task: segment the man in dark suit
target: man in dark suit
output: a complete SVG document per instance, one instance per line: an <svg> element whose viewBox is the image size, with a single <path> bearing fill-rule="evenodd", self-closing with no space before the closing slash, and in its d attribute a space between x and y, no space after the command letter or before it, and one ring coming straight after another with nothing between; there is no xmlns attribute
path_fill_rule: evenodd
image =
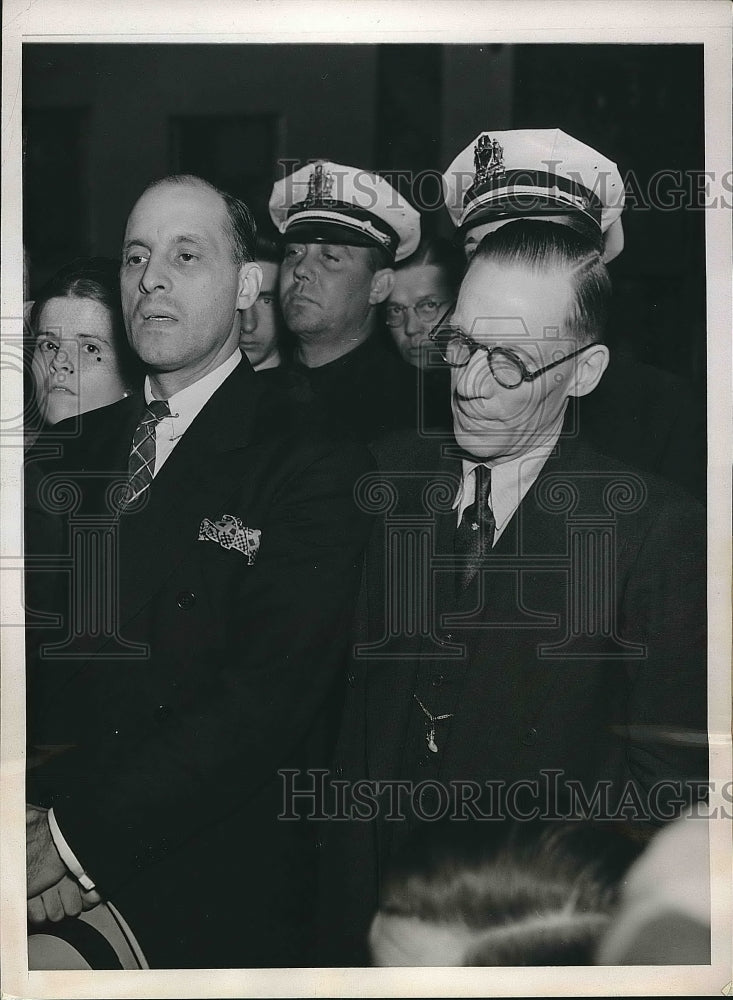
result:
<svg viewBox="0 0 733 1000"><path fill-rule="evenodd" d="M562 429L568 401L594 392L609 361L602 333L611 285L594 243L568 227L523 219L502 227L482 241L467 271L453 315L432 336L450 367L455 443L441 449L412 435L396 436L376 453L381 472L362 486L362 501L385 518L369 549L361 634L356 646L348 702L335 759L335 773L346 789L329 809L338 820L326 826L321 898L324 960L346 965L365 961L364 936L376 906L380 867L418 822L431 819L578 817L655 824L672 817L706 780L705 520L696 503L669 484L604 457Z"/></svg>
<svg viewBox="0 0 733 1000"><path fill-rule="evenodd" d="M40 445L31 464L29 505L52 523L44 537L57 539L58 589L54 608L62 625L29 639L30 739L55 751L37 755L29 775L28 888L30 922L57 921L102 898L117 904L153 968L296 965L308 962L315 845L307 821L284 821L279 768L321 764L328 749L367 521L352 499L353 482L372 464L361 446L326 436L276 390L261 384L239 349L239 312L257 299L262 272L253 260L254 226L247 207L198 178L183 176L155 183L143 193L127 221L121 269L122 300L130 342L149 370L143 394L83 416L80 429L59 424L56 442Z"/></svg>
<svg viewBox="0 0 733 1000"><path fill-rule="evenodd" d="M456 156L444 175L445 204L468 260L484 236L517 217L529 217L554 221L582 232L597 244L605 264L614 260L624 248L622 216L625 198L624 184L616 164L594 149L557 128L483 132ZM665 370L613 351L604 379L593 394L570 402L566 417L567 425L577 430L594 448L644 472L653 473L678 484L703 502L706 494L706 436L704 399L696 399L687 380Z"/></svg>

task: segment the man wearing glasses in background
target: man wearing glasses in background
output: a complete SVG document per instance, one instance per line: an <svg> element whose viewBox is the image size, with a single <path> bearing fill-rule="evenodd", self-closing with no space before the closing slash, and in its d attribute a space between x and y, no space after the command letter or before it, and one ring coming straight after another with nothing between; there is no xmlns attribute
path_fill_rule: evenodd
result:
<svg viewBox="0 0 733 1000"><path fill-rule="evenodd" d="M379 868L418 823L444 816L528 819L533 816L607 819L652 826L672 817L706 778L705 521L694 501L663 480L639 474L587 447L576 435L562 433L568 401L595 391L610 359L603 338L611 287L597 240L551 220L515 219L483 238L471 260L454 308L431 334L435 347L450 368L454 443L441 448L413 435L397 436L377 454L384 494L385 531L370 548L366 586L367 624L355 653L351 689L334 766L340 779L392 782L390 797L375 795L374 821L333 822L327 832L322 895L330 962L341 965L360 961L365 925L376 906ZM328 914L340 912L339 926L328 925Z"/></svg>

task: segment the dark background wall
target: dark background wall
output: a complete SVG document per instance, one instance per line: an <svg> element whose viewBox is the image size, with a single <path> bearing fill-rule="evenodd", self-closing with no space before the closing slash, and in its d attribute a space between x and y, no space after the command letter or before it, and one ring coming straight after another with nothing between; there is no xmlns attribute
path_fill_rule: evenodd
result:
<svg viewBox="0 0 733 1000"><path fill-rule="evenodd" d="M297 163L319 157L381 171L411 171L413 180L402 178L397 186L425 209L424 228L448 235L452 230L440 200L437 176L480 130L558 126L614 159L629 182L625 251L610 267L617 291L612 346L688 376L702 387L705 353L704 212L681 205L666 211L651 204L654 178L661 170L686 171L683 187L703 165L702 46L580 45L46 45L24 45L24 236L31 260L32 292L61 264L80 253L117 255L128 210L147 181L172 171L191 169L248 200L262 225L268 225L266 205L272 180Z"/></svg>

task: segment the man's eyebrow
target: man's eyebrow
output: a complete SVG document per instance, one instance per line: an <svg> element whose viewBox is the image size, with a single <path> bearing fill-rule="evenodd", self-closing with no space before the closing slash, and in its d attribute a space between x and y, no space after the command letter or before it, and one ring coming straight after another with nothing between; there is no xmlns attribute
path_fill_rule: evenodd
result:
<svg viewBox="0 0 733 1000"><path fill-rule="evenodd" d="M319 245L326 251L335 251L343 254L353 259L353 254L351 248L345 244L333 244L324 242Z"/></svg>
<svg viewBox="0 0 733 1000"><path fill-rule="evenodd" d="M189 244L193 244L202 247L208 246L208 241L202 235L187 233L177 235L174 240L174 245ZM123 243L123 252L133 247L142 247L150 251L150 246L145 240L138 238L130 238Z"/></svg>
<svg viewBox="0 0 733 1000"><path fill-rule="evenodd" d="M196 234L181 234L175 238L175 244L178 245L185 243L192 244L202 247L208 246L209 241L203 236Z"/></svg>
<svg viewBox="0 0 733 1000"><path fill-rule="evenodd" d="M132 247L143 247L147 249L150 249L148 245L144 240L136 238L132 238L124 241L122 249L123 253L128 250Z"/></svg>

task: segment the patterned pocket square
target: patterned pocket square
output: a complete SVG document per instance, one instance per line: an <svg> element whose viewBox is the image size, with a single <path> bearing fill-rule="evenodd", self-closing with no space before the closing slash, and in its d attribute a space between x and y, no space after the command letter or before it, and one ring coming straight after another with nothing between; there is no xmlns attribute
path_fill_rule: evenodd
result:
<svg viewBox="0 0 733 1000"><path fill-rule="evenodd" d="M244 554L250 566L254 563L259 549L261 533L261 529L253 529L245 526L240 518L233 515L223 514L219 520L215 521L206 518L202 520L199 530L198 540L216 542L225 549L235 549Z"/></svg>

